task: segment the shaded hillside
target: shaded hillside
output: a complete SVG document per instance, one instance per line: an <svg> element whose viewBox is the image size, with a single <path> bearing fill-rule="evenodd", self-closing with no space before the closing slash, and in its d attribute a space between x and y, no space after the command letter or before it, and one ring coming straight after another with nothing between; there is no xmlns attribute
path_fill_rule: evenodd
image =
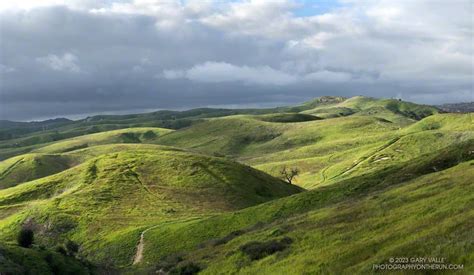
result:
<svg viewBox="0 0 474 275"><path fill-rule="evenodd" d="M65 118L59 118L53 119L43 121L23 122L19 122L4 120L0 120L0 140L12 139L13 138L24 135L34 132L43 131L54 129L66 125L73 123L73 121Z"/></svg>
<svg viewBox="0 0 474 275"><path fill-rule="evenodd" d="M0 162L0 189L11 187L23 182L24 182L39 178L63 171L73 166L74 160L66 156L42 154L25 154Z"/></svg>
<svg viewBox="0 0 474 275"><path fill-rule="evenodd" d="M87 264L78 260L73 257L68 256L52 250L42 249L38 247L28 248L24 248L13 245L8 245L0 244L0 253L1 257L0 264L0 271L4 274L82 274L95 274L96 270Z"/></svg>

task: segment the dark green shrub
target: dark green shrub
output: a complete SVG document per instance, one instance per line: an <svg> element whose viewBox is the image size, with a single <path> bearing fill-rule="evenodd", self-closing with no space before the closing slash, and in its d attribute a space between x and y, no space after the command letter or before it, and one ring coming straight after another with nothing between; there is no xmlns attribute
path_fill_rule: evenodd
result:
<svg viewBox="0 0 474 275"><path fill-rule="evenodd" d="M431 123L426 123L423 125L422 126L422 130L426 131L431 130L436 130L440 128L441 128L441 124L437 122L429 122Z"/></svg>
<svg viewBox="0 0 474 275"><path fill-rule="evenodd" d="M79 245L76 243L70 240L68 240L65 245L66 250L68 255L71 256L75 256L79 249Z"/></svg>
<svg viewBox="0 0 474 275"><path fill-rule="evenodd" d="M226 236L222 238L218 239L214 241L213 245L216 246L220 245L225 244L230 241L239 236L240 236L245 233L245 232L241 230L237 230L232 232Z"/></svg>
<svg viewBox="0 0 474 275"><path fill-rule="evenodd" d="M148 131L143 134L143 138L147 140L150 139L156 138L157 137L156 133L150 130L151 131Z"/></svg>
<svg viewBox="0 0 474 275"><path fill-rule="evenodd" d="M141 142L137 134L133 133L123 133L119 135L119 138L120 142L127 143L139 143Z"/></svg>
<svg viewBox="0 0 474 275"><path fill-rule="evenodd" d="M60 270L61 270L60 266L57 260L55 260L55 256L51 253L47 253L45 257L46 258L44 258L51 270L52 274L60 274Z"/></svg>
<svg viewBox="0 0 474 275"><path fill-rule="evenodd" d="M55 248L56 252L57 252L65 256L67 256L67 252L65 248L61 245L59 245Z"/></svg>
<svg viewBox="0 0 474 275"><path fill-rule="evenodd" d="M272 240L265 242L261 242L253 241L255 242L250 242L240 247L240 251L247 255L252 260L258 260L275 253L279 251L282 251L289 247L292 242L292 239L288 237L284 237L283 239L279 240Z"/></svg>
<svg viewBox="0 0 474 275"><path fill-rule="evenodd" d="M170 274L175 275L192 275L196 274L202 270L202 268L196 264L191 262L186 264L175 268L170 271Z"/></svg>
<svg viewBox="0 0 474 275"><path fill-rule="evenodd" d="M155 267L156 270L168 271L172 269L178 265L178 264L184 260L182 256L178 254L174 254L162 258L159 262Z"/></svg>
<svg viewBox="0 0 474 275"><path fill-rule="evenodd" d="M30 229L26 228L22 228L19 233L18 238L17 240L19 245L22 247L29 248L33 244L34 240L34 232Z"/></svg>

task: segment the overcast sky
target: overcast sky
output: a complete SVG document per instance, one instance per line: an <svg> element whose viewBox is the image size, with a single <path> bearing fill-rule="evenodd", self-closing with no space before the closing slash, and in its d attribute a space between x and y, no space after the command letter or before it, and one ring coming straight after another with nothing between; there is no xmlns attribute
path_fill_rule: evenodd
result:
<svg viewBox="0 0 474 275"><path fill-rule="evenodd" d="M0 2L0 119L27 120L62 116L76 118L90 114L139 112L160 109L180 109L207 106L242 107L263 107L292 104L323 95L395 97L410 101L432 104L448 102L474 101L473 82L473 1L452 0L322 1L202 1L140 0L120 1L70 0L16 0Z"/></svg>

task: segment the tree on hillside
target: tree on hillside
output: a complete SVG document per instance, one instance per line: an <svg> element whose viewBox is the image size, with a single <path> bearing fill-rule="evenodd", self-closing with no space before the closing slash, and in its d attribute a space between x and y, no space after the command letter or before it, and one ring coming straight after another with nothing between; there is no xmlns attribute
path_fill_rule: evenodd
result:
<svg viewBox="0 0 474 275"><path fill-rule="evenodd" d="M19 245L22 247L29 248L33 244L34 238L34 233L31 229L27 228L22 228L19 233L17 240Z"/></svg>
<svg viewBox="0 0 474 275"><path fill-rule="evenodd" d="M290 184L292 184L293 179L299 174L299 169L295 167L294 167L290 169L285 166L284 165L280 171L280 174L283 180L287 181Z"/></svg>

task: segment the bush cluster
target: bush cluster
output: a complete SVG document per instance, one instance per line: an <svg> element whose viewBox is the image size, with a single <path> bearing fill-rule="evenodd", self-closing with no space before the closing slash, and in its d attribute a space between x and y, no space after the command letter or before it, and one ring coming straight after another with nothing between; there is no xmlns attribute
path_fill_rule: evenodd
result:
<svg viewBox="0 0 474 275"><path fill-rule="evenodd" d="M258 260L275 253L279 251L282 251L289 247L293 241L290 237L285 237L280 240L272 240L265 242L260 242L256 241L250 242L240 247L240 251L247 255L252 260Z"/></svg>
<svg viewBox="0 0 474 275"><path fill-rule="evenodd" d="M34 233L31 229L27 228L22 228L19 233L17 240L18 244L22 247L28 248L31 247L34 241Z"/></svg>

